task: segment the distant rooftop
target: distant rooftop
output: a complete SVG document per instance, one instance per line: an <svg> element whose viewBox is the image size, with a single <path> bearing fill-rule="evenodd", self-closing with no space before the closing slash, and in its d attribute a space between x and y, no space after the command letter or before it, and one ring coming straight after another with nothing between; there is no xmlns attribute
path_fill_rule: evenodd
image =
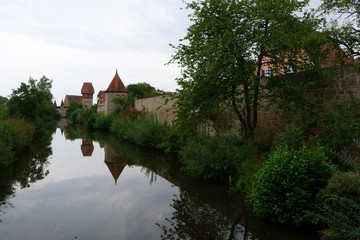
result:
<svg viewBox="0 0 360 240"><path fill-rule="evenodd" d="M105 92L115 92L124 93L128 93L128 91L120 78L117 71L113 79L108 87Z"/></svg>
<svg viewBox="0 0 360 240"><path fill-rule="evenodd" d="M94 94L94 90L93 86L91 82L84 82L81 90L81 94Z"/></svg>

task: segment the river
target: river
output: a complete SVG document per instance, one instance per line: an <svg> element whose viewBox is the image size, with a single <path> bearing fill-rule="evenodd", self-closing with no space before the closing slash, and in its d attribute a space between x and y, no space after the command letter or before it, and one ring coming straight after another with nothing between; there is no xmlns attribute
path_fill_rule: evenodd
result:
<svg viewBox="0 0 360 240"><path fill-rule="evenodd" d="M0 169L0 239L6 240L93 239L200 239L288 240L320 240L315 230L301 229L270 223L255 216L240 194L230 192L225 185L204 182L185 175L181 172L177 161L158 151L141 148L121 141L110 135L98 133L86 133L76 128L66 130L57 128L48 144L25 153L22 160L9 167Z"/></svg>

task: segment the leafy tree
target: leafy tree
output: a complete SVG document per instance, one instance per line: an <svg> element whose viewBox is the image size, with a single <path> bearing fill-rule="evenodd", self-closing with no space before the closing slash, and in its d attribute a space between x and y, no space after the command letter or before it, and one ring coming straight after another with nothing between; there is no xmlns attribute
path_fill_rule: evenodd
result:
<svg viewBox="0 0 360 240"><path fill-rule="evenodd" d="M355 56L360 57L360 2L357 0L323 0L319 10L324 14L329 14L334 13L337 15L335 19L332 19L328 29L329 33L333 40L334 40L342 46L343 46L346 52L350 56Z"/></svg>
<svg viewBox="0 0 360 240"><path fill-rule="evenodd" d="M139 99L144 98L151 97L159 95L156 91L153 90L156 89L149 84L144 82L143 83L131 84L128 85L127 88L130 94L131 92L135 98Z"/></svg>
<svg viewBox="0 0 360 240"><path fill-rule="evenodd" d="M187 8L191 10L190 18L193 23L188 29L187 34L180 42L178 46L174 46L175 53L169 63L178 63L183 69L181 77L176 80L181 88L178 97L178 123L183 129L192 127L193 132L197 130L199 126L209 121L207 112L211 109L211 115L216 115L221 107L228 106L241 123L246 140L252 140L257 123L259 109L265 101L267 108L281 99L286 101L285 107L294 102L302 104L302 108L306 108L302 90L315 82L309 78L305 81L308 72L315 73L321 73L321 65L322 56L319 45L325 40L320 33L315 34L314 30L321 23L310 14L306 12L301 18L295 14L306 6L309 1L277 0L246 0L242 1L230 0L198 0L187 4ZM304 75L301 81L294 76L282 74L285 67L294 70L302 71L309 70ZM262 69L269 67L273 75L263 79Z"/></svg>
<svg viewBox="0 0 360 240"><path fill-rule="evenodd" d="M76 110L83 107L82 106L82 105L78 103L75 101L71 101L69 104L69 106L67 110L66 109L66 114L69 118L70 117L72 113Z"/></svg>
<svg viewBox="0 0 360 240"><path fill-rule="evenodd" d="M28 83L22 83L18 89L13 90L11 96L7 105L9 110L9 114L19 118L23 118L27 121L34 123L38 127L44 123L48 122L55 119L59 115L55 107L52 102L53 97L51 91L52 84L52 80L48 79L44 75L39 81L30 77Z"/></svg>
<svg viewBox="0 0 360 240"><path fill-rule="evenodd" d="M135 101L135 97L133 93L132 92L128 92L130 93L126 96L120 96L120 95L116 97L112 100L116 105L117 103L117 108L116 112L122 111L128 108L134 108Z"/></svg>
<svg viewBox="0 0 360 240"><path fill-rule="evenodd" d="M9 100L5 97L0 96L0 105L6 105L6 104L8 101Z"/></svg>
<svg viewBox="0 0 360 240"><path fill-rule="evenodd" d="M9 100L5 97L0 96L0 118L6 118L8 115L8 110L6 106L6 104L8 101Z"/></svg>

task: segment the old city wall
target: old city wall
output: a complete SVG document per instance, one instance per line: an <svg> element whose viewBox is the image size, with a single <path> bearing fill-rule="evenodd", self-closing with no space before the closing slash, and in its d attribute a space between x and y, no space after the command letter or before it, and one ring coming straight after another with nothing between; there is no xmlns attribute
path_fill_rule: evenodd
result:
<svg viewBox="0 0 360 240"><path fill-rule="evenodd" d="M327 112L333 110L334 103L345 100L351 95L360 98L360 64L353 66L346 66L339 69L331 70L331 75L336 77L312 89L308 90L307 94L310 99L316 103L325 105L323 111ZM158 96L150 98L136 100L135 104L135 108L139 110L145 109L148 113L156 116L159 121L169 123L176 119L176 115L174 112L174 104L176 100L173 99L169 96ZM256 135L262 138L270 138L283 130L287 122L283 117L283 115L279 110L271 109L269 111L259 110L258 115L258 122L256 131ZM234 116L231 116L233 129L230 133L234 133L239 130L240 125ZM299 126L303 126L300 118L295 118L292 122Z"/></svg>
<svg viewBox="0 0 360 240"><path fill-rule="evenodd" d="M165 123L172 123L172 121L176 119L175 108L174 104L175 100L169 95L161 95L163 96L158 96L149 98L139 99L135 101L135 108L140 111L145 110L148 116L153 116L161 122Z"/></svg>

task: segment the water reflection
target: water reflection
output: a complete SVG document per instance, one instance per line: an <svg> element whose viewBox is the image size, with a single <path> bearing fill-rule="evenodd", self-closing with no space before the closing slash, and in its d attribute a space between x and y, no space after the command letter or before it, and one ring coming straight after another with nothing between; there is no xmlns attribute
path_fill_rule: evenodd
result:
<svg viewBox="0 0 360 240"><path fill-rule="evenodd" d="M107 146L106 145L104 150L105 152L105 162L111 173L115 181L115 186L120 175L126 166L126 164L122 163L121 162L121 156L117 154L117 152L112 148Z"/></svg>
<svg viewBox="0 0 360 240"><path fill-rule="evenodd" d="M93 141L91 140L86 139L82 139L81 150L82 153L84 157L91 157L94 150L94 148Z"/></svg>
<svg viewBox="0 0 360 240"><path fill-rule="evenodd" d="M100 146L104 146L105 156L105 162L108 166L111 173L115 180L115 183L126 166L140 166L142 171L150 180L150 184L157 181L157 175L170 182L173 187L178 187L178 192L172 196L172 202L170 206L172 210L171 216L165 218L155 223L163 232L157 238L166 239L215 239L272 240L270 239L283 240L292 239L296 240L305 239L320 239L314 230L303 230L281 225L273 224L255 216L250 207L241 196L234 194L230 194L225 186L212 183L205 183L185 175L180 171L180 167L177 162L157 151L141 148L115 139L108 135L97 132L95 133L87 134L87 137L99 141Z"/></svg>
<svg viewBox="0 0 360 240"><path fill-rule="evenodd" d="M34 183L46 177L49 173L48 167L50 163L49 163L48 159L52 154L51 142L52 140L52 135L56 128L55 124L49 126L48 132L43 132L41 136L35 136L36 139L32 145L21 153L16 156L17 159L12 165L0 167L0 223L1 221L1 215L6 213L6 209L13 206L11 199L15 197L17 189L29 188Z"/></svg>
<svg viewBox="0 0 360 240"><path fill-rule="evenodd" d="M226 186L203 182L185 175L180 170L178 163L161 152L142 148L120 141L111 135L97 132L87 132L82 129L62 123L54 138L53 147L54 154L51 159L51 166L46 159L42 169L37 162L32 170L38 169L41 174L27 174L27 179L47 176L43 181L39 181L26 191L18 191L16 183L22 178L18 178L0 189L7 189L7 194L2 200L6 201L11 197L14 201L14 208L10 210L0 228L0 236L5 239L73 239L77 237L81 239L235 239L254 240L319 239L314 231L302 231L272 224L256 217L240 195L229 192ZM18 169L4 172L7 176L0 174L0 178L10 179L18 173ZM25 168L29 171L33 167L28 164ZM13 205L8 203L8 208Z"/></svg>

